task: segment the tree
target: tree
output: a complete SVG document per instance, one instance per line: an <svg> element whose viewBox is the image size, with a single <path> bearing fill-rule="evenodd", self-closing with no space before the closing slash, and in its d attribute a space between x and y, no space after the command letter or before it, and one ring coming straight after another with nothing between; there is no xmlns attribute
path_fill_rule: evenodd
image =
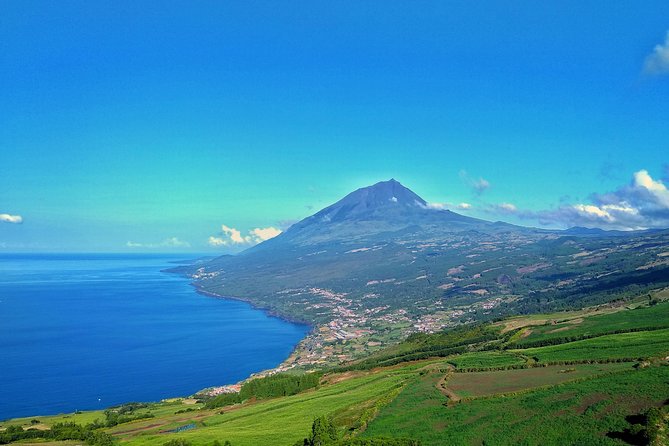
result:
<svg viewBox="0 0 669 446"><path fill-rule="evenodd" d="M338 435L336 427L330 417L322 416L315 419L312 425L312 431L310 439L310 446L323 446L338 440Z"/></svg>

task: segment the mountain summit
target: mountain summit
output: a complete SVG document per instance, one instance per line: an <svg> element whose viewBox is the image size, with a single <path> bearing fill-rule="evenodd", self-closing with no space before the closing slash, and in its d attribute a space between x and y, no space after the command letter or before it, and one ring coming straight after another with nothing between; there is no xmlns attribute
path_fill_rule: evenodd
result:
<svg viewBox="0 0 669 446"><path fill-rule="evenodd" d="M408 207L424 209L428 206L426 201L394 179L390 179L370 186L358 189L334 204L316 213L312 218L319 219L324 222L335 222L347 220L365 218L378 211L387 211L391 212L398 207Z"/></svg>
<svg viewBox="0 0 669 446"><path fill-rule="evenodd" d="M490 222L461 215L448 210L431 208L424 199L394 179L390 179L354 191L335 203L291 226L286 232L246 251L256 251L268 248L275 248L285 244L312 245L333 242L342 242L347 243L364 240L385 240L398 236L398 232L422 232L424 236L473 230L483 232L496 232L501 229L520 228L509 225Z"/></svg>

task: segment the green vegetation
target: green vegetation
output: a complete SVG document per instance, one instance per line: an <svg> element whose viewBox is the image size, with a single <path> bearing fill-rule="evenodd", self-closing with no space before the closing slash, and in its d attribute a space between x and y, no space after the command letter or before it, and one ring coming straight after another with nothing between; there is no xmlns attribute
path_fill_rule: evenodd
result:
<svg viewBox="0 0 669 446"><path fill-rule="evenodd" d="M434 334L417 333L410 336L406 340L398 345L362 360L337 369L340 370L367 370L377 367L389 366L405 362L437 357L444 357L467 352L471 345L490 344L488 348L497 344L501 345L500 332L498 328L488 325L479 324L458 327L450 330Z"/></svg>
<svg viewBox="0 0 669 446"><path fill-rule="evenodd" d="M589 339L562 344L514 351L532 357L541 362L572 361L636 360L652 357L663 357L669 355L669 329L646 331L607 335Z"/></svg>
<svg viewBox="0 0 669 446"><path fill-rule="evenodd" d="M123 405L111 408L104 411L105 419L105 427L112 427L121 424L143 419L152 418L156 416L151 413L147 412L140 413L136 411L150 407L150 405L145 403L128 403Z"/></svg>
<svg viewBox="0 0 669 446"><path fill-rule="evenodd" d="M294 446L323 446L335 444L339 439L337 428L331 418L331 417L323 415L317 418L313 421L310 436L300 441L296 442Z"/></svg>
<svg viewBox="0 0 669 446"><path fill-rule="evenodd" d="M308 389L316 387L319 383L323 373L309 373L297 375L283 373L268 376L263 378L255 379L245 382L240 391L240 399L245 400L254 397L260 399L281 396L287 396L296 394Z"/></svg>
<svg viewBox="0 0 669 446"><path fill-rule="evenodd" d="M111 446L115 444L114 438L109 434L100 430L102 426L97 424L91 424L83 426L72 422L67 423L57 423L53 425L48 429L37 429L33 428L25 430L21 426L15 425L8 426L4 431L0 432L0 444L5 444L18 441L31 440L38 440L38 439L59 441L70 440L78 440L85 441L87 445L98 446Z"/></svg>
<svg viewBox="0 0 669 446"><path fill-rule="evenodd" d="M435 388L434 379L424 375L414 381L389 405L379 415L369 426L363 437L380 435L409 436L420 440L425 446L486 444L506 445L621 444L606 434L622 431L631 427L626 417L637 412L639 407L650 407L663 404L668 394L669 367L663 366L603 376L587 380L566 383L534 391L496 397L474 399L451 405L445 405L448 399Z"/></svg>
<svg viewBox="0 0 669 446"><path fill-rule="evenodd" d="M242 386L239 393L225 393L205 401L205 408L210 409L237 404L252 398L259 399L294 395L303 391L317 387L323 374L318 372L314 372L303 374L294 374L280 373L247 381Z"/></svg>
<svg viewBox="0 0 669 446"><path fill-rule="evenodd" d="M563 382L632 369L632 363L611 363L607 364L581 364L566 368L562 366L535 367L523 369L513 369L497 371L489 371L474 373L461 373L455 374L448 379L446 386L462 399L473 397L512 393L534 388L558 384Z"/></svg>
<svg viewBox="0 0 669 446"><path fill-rule="evenodd" d="M184 439L196 445L209 444L216 440L227 439L235 446L273 445L277 444L289 446L304 438L311 428L314 416L330 415L342 434L349 429L363 426L370 411L375 412L380 408L375 405L393 398L401 389L408 378L417 372L413 369L384 370L373 374L365 374L341 380L338 375L332 377L335 382L322 386L314 391L303 392L295 395L246 403L228 408L168 415L117 426L109 431L123 442L132 445L149 445L160 444L171 439ZM176 433L165 433L178 427L193 422L197 425L195 429Z"/></svg>
<svg viewBox="0 0 669 446"><path fill-rule="evenodd" d="M242 401L238 393L223 393L212 398L206 399L204 404L204 408L209 409L213 409L232 405L241 403Z"/></svg>
<svg viewBox="0 0 669 446"><path fill-rule="evenodd" d="M412 439L406 438L378 437L371 438L351 438L330 443L324 443L329 446L421 446L420 441Z"/></svg>
<svg viewBox="0 0 669 446"><path fill-rule="evenodd" d="M340 440L337 428L331 418L327 416L322 416L315 419L312 425L312 430L309 436L301 441L296 442L294 446L420 446L420 442L414 439L402 438L377 437L371 438L351 438Z"/></svg>
<svg viewBox="0 0 669 446"><path fill-rule="evenodd" d="M528 335L509 344L509 348L525 348L564 343L609 334L669 328L669 301L628 311L621 311L609 314L596 315L591 317L548 322L544 326L533 326Z"/></svg>
<svg viewBox="0 0 669 446"><path fill-rule="evenodd" d="M164 443L163 446L193 446L193 443L183 439L173 439ZM216 440L210 445L213 446L232 446L232 444L227 440L223 443L217 440Z"/></svg>
<svg viewBox="0 0 669 446"><path fill-rule="evenodd" d="M487 351L475 352L462 354L449 359L448 362L454 366L460 371L472 371L495 368L504 368L526 364L527 359L519 354L509 352Z"/></svg>

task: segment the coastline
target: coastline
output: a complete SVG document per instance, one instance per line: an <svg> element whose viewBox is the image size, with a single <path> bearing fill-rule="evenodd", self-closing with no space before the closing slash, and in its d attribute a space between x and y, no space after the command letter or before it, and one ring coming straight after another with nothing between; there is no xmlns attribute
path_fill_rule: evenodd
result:
<svg viewBox="0 0 669 446"><path fill-rule="evenodd" d="M244 299L230 299L228 304L197 297L196 293L218 298L228 298L198 288L184 275L164 274L164 256L142 255L95 255L92 263L90 254L59 256L21 256L15 269L22 274L15 284L8 282L2 290L18 302L65 302L41 312L42 320L54 313L68 327L91 331L90 325L95 326L94 335L105 329L104 335L119 327L121 339L134 346L149 343L150 348L125 349L132 359L139 358L149 364L148 371L164 363L174 368L174 374L150 378L145 386L141 380L149 374L131 364L124 369L140 377L126 385L123 380L96 368L101 361L93 362L84 377L82 385L70 384L72 372L58 372L59 368L68 369L70 362L53 360L55 372L51 375L38 367L31 367L26 375L38 385L26 385L8 371L6 394L12 402L3 407L2 419L12 419L27 416L52 416L80 411L95 411L132 401L157 402L167 398L186 397L208 386L239 382L257 374L280 368L313 328L302 321L291 321L292 327L281 322L288 319L260 309ZM142 344L131 337L122 338L124 323L136 330L145 329L152 336L156 333L164 334L168 342L157 342L158 350L148 340ZM81 340L77 342L74 350L66 348L45 348L49 343L38 343L36 357L49 359L57 353L67 357L75 357L83 349ZM190 332L203 342L207 342L208 329L200 327L216 327L211 333L223 333L223 341L191 353L184 345L190 343ZM154 313L158 295L161 299L160 312L166 312L170 317L149 319L160 323L147 324L142 315ZM93 291L115 296L113 307L100 306L99 300L93 298ZM47 325L16 317L16 326L28 328L39 334L38 328ZM36 294L29 291L20 284L33 282L32 270L41 271ZM180 356L174 352L184 352L189 359L194 358L198 367L179 366ZM250 325L234 322L238 311L242 314L253 314ZM208 365L217 358L224 358L232 367L213 368ZM26 354L32 349L15 349L25 356L17 356L17 364L31 364ZM96 277L122 279L103 281L104 288L91 276L93 270ZM65 269L71 280L63 285L58 279ZM233 332L229 335L241 342L225 342L228 324ZM101 336L96 336L89 342L99 348ZM240 344L238 348L218 347L227 344ZM63 330L60 337L69 339L70 332ZM244 301L245 305L231 304L232 300ZM169 348L176 338L176 350ZM117 314L122 323L114 323ZM33 333L27 329L16 333ZM55 389L56 397L51 396L51 389ZM143 297L155 294L156 299ZM91 320L105 322L91 324ZM284 332L289 333L282 342ZM71 290L83 290L79 294ZM78 313L71 315L76 307ZM9 346L7 352L14 352Z"/></svg>
<svg viewBox="0 0 669 446"><path fill-rule="evenodd" d="M310 327L312 332L315 327L312 322L288 316L258 305L250 299L236 296L221 295L211 291L205 290L196 283L191 281L190 285L194 287L197 293L210 297L221 299L235 300L247 303L255 309L262 311L268 315L294 324L303 325ZM187 277L189 276L185 275L183 276Z"/></svg>
<svg viewBox="0 0 669 446"><path fill-rule="evenodd" d="M195 290L199 294L217 299L223 299L239 301L249 304L254 309L262 311L269 316L294 324L303 325L309 327L309 330L303 338L295 344L287 357L281 362L272 368L253 373L246 378L236 383L219 384L202 389L192 395L205 394L217 394L224 388L223 393L228 393L228 389L237 387L250 379L260 377L271 375L293 369L296 365L291 361L303 342L311 336L316 330L316 326L311 323L281 314L256 304L249 299L236 296L226 296L210 291L204 289L195 282L191 281L190 284ZM183 277L190 278L187 274L180 273Z"/></svg>

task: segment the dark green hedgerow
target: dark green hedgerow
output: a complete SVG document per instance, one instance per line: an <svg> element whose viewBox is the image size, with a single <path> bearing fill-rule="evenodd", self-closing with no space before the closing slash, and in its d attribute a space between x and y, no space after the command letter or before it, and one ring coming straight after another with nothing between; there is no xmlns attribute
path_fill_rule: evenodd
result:
<svg viewBox="0 0 669 446"><path fill-rule="evenodd" d="M239 393L228 393L219 395L205 402L205 408L209 409L227 406L240 403L251 398L261 399L293 395L318 386L323 373L315 372L314 373L294 374L280 373L261 378L252 379L244 383L241 388Z"/></svg>
<svg viewBox="0 0 669 446"><path fill-rule="evenodd" d="M55 441L74 440L85 441L88 445L97 446L111 446L115 444L115 441L111 435L99 430L103 425L96 423L85 425L76 424L72 422L67 423L56 423L51 428L46 430L30 429L25 430L20 426L10 426L0 433L0 444L5 444L25 440L51 440Z"/></svg>

